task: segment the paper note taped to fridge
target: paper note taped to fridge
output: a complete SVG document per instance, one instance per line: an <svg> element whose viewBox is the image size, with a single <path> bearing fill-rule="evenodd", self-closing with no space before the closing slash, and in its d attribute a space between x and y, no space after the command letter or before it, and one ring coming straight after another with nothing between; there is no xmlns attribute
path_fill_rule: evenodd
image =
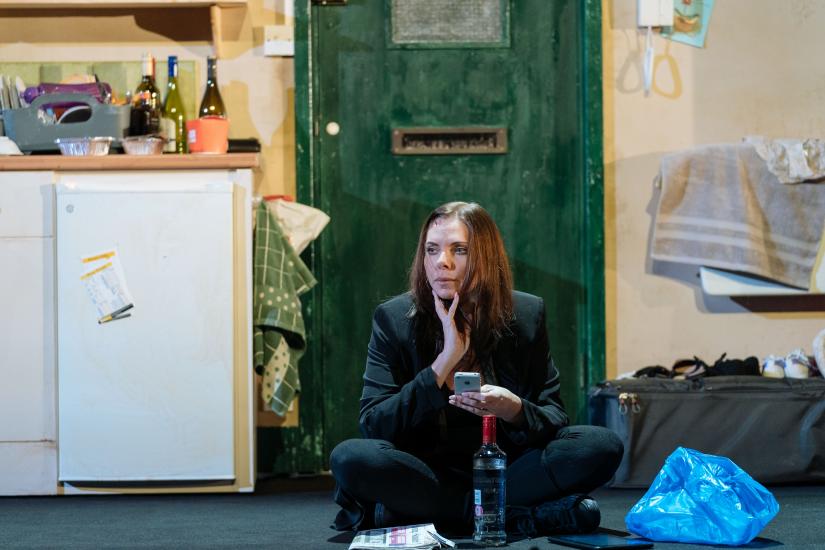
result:
<svg viewBox="0 0 825 550"><path fill-rule="evenodd" d="M113 320L133 306L133 300L127 286L124 273L117 249L113 248L108 250L81 258L85 270L80 278L97 311L99 322Z"/></svg>

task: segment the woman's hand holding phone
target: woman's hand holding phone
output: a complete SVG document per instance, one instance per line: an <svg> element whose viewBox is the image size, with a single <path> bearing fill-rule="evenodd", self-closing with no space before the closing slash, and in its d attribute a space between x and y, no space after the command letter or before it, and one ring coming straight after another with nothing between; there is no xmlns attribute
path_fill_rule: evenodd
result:
<svg viewBox="0 0 825 550"><path fill-rule="evenodd" d="M519 425L523 420L523 406L520 398L507 389L499 386L486 384L481 387L480 392L465 392L458 395L450 395L449 403L479 416L491 414L507 422Z"/></svg>

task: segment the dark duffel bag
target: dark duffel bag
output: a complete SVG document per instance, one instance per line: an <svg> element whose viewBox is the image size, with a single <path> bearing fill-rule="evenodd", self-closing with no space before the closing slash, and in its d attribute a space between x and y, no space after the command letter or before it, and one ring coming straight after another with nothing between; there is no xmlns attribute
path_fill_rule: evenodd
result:
<svg viewBox="0 0 825 550"><path fill-rule="evenodd" d="M762 484L825 482L825 378L777 379L758 376L716 376L681 380L649 378L611 380L600 383L589 391L590 423L608 427L617 433L625 443L624 456L610 487L648 487L663 465L665 458L679 446L691 448L706 453L728 457Z"/></svg>

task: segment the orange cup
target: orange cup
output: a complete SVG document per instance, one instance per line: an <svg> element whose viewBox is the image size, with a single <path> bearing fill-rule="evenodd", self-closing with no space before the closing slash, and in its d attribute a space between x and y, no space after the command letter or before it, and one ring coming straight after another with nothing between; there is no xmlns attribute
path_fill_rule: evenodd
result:
<svg viewBox="0 0 825 550"><path fill-rule="evenodd" d="M190 153L204 153L219 154L226 153L228 149L228 138L229 120L225 118L212 116L207 116L186 122L188 149Z"/></svg>

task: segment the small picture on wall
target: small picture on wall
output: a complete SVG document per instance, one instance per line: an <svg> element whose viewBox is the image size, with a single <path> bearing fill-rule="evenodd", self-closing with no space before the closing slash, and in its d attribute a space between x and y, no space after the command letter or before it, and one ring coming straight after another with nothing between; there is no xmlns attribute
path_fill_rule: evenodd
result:
<svg viewBox="0 0 825 550"><path fill-rule="evenodd" d="M698 47L704 47L705 39L710 18L715 0L674 0L674 19L673 26L663 28L662 35L672 40Z"/></svg>

